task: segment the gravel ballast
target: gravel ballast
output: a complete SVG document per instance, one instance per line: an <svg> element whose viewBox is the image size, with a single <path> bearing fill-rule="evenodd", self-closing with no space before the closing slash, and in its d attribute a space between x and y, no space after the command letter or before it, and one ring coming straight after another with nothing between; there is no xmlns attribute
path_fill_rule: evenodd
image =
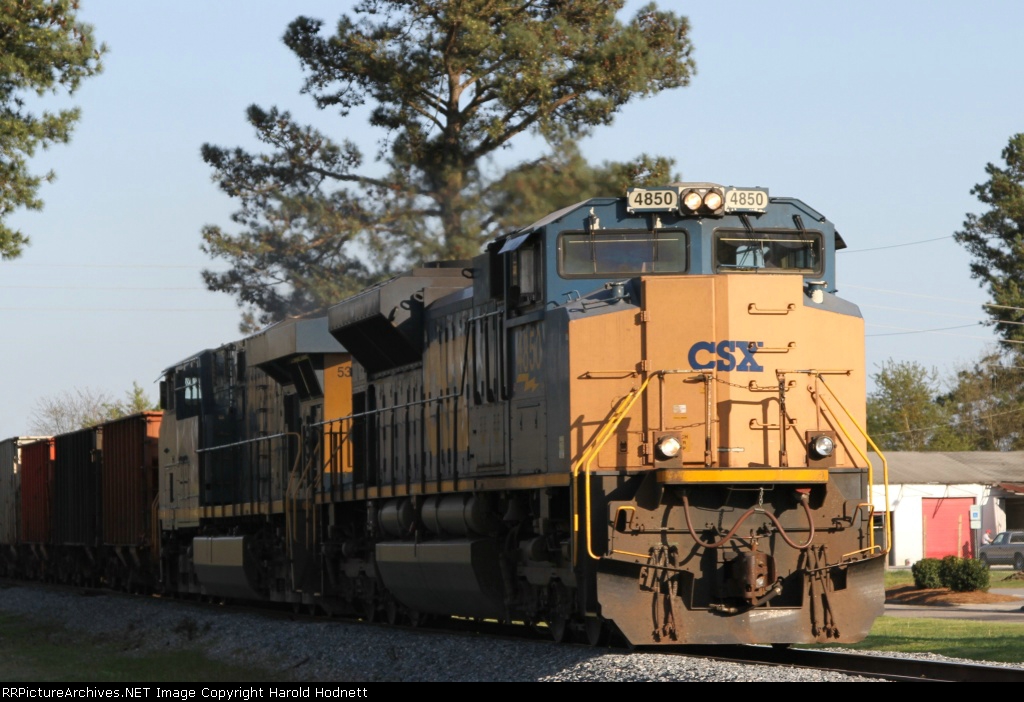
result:
<svg viewBox="0 0 1024 702"><path fill-rule="evenodd" d="M15 585L4 588L0 596L0 611L54 623L85 635L114 639L128 651L143 652L192 647L214 659L251 666L255 663L303 682L540 682L606 681L793 682L870 681L874 679L810 670L740 664L688 657L556 645L548 642L508 640L432 633L392 627L362 625L335 619L300 621L220 609L209 605L100 592L56 591Z"/></svg>

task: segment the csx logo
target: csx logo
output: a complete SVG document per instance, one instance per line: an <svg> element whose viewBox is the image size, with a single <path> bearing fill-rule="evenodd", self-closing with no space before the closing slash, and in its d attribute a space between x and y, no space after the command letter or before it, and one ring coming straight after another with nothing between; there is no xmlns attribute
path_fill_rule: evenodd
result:
<svg viewBox="0 0 1024 702"><path fill-rule="evenodd" d="M687 356L690 368L697 370L708 370L750 372L763 372L763 367L754 359L757 348L764 346L764 342L730 341L721 341L716 344L712 341L700 341L692 345ZM737 351L742 355L737 359Z"/></svg>

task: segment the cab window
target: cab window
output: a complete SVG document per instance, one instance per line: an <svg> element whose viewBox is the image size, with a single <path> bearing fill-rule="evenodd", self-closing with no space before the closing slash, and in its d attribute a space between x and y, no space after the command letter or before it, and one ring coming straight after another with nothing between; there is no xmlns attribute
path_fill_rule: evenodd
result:
<svg viewBox="0 0 1024 702"><path fill-rule="evenodd" d="M542 261L540 246L541 238L534 236L509 254L510 258L510 264L509 279L511 283L508 299L511 306L520 310L529 308L541 301L543 288Z"/></svg>
<svg viewBox="0 0 1024 702"><path fill-rule="evenodd" d="M174 373L176 418L181 419L199 415L201 401L199 369L198 360L193 360L178 368Z"/></svg>
<svg viewBox="0 0 1024 702"><path fill-rule="evenodd" d="M580 232L564 232L559 239L559 274L566 278L597 278L665 273L681 273L687 271L687 235L684 230L660 229L655 231L603 230L592 233Z"/></svg>
<svg viewBox="0 0 1024 702"><path fill-rule="evenodd" d="M822 237L819 232L720 230L715 234L715 263L717 272L757 272L768 268L772 272L810 274L822 274Z"/></svg>

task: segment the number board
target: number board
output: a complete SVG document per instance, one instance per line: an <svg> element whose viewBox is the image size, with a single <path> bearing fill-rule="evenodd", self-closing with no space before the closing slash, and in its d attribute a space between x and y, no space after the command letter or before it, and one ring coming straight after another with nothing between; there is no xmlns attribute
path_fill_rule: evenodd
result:
<svg viewBox="0 0 1024 702"><path fill-rule="evenodd" d="M677 188L631 188L627 190L627 210L631 212L666 211L675 211L679 209L679 193Z"/></svg>
<svg viewBox="0 0 1024 702"><path fill-rule="evenodd" d="M724 212L756 212L761 213L765 212L769 201L768 191L764 189L725 189Z"/></svg>

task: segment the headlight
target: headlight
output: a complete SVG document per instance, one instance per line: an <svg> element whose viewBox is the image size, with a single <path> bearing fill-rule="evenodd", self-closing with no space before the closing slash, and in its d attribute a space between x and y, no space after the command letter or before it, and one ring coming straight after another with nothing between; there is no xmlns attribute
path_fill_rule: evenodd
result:
<svg viewBox="0 0 1024 702"><path fill-rule="evenodd" d="M719 187L695 187L681 191L682 198L679 212L684 215L713 216L720 216L724 214L724 191Z"/></svg>
<svg viewBox="0 0 1024 702"><path fill-rule="evenodd" d="M678 455L681 449L681 444L679 440L671 436L665 436L658 440L656 444L656 448L659 458L663 460L674 458Z"/></svg>
<svg viewBox="0 0 1024 702"><path fill-rule="evenodd" d="M723 198L721 193L715 190L711 190L704 196L703 201L704 204L709 210L714 211L719 209L723 204Z"/></svg>
<svg viewBox="0 0 1024 702"><path fill-rule="evenodd" d="M835 448L835 443L833 439L826 435L820 435L811 440L809 448L812 454L819 459L831 456Z"/></svg>
<svg viewBox="0 0 1024 702"><path fill-rule="evenodd" d="M683 203L686 208L692 212L696 212L700 208L703 203L700 193L694 190L690 190L683 198Z"/></svg>

